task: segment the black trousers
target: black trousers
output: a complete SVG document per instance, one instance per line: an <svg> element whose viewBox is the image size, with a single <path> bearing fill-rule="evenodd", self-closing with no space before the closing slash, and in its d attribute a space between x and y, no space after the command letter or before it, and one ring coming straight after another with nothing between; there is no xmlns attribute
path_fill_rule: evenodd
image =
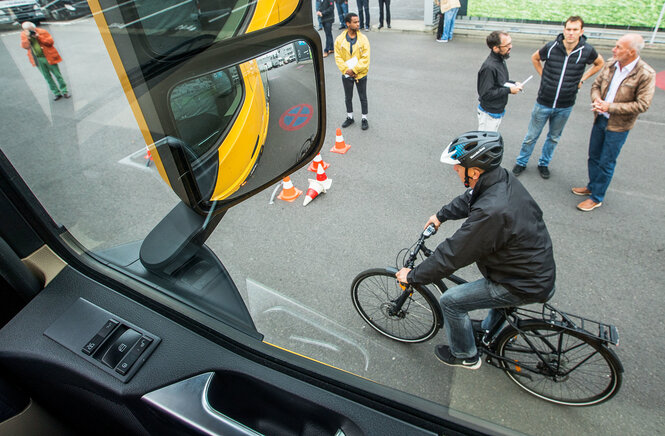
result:
<svg viewBox="0 0 665 436"><path fill-rule="evenodd" d="M370 19L369 4L369 0L357 0L358 13L360 24L360 29L366 29L370 28Z"/></svg>
<svg viewBox="0 0 665 436"><path fill-rule="evenodd" d="M322 23L324 30L326 38L325 47L323 51L326 52L333 53L334 49L334 38L332 33L332 29L333 21L325 21Z"/></svg>
<svg viewBox="0 0 665 436"><path fill-rule="evenodd" d="M356 85L361 104L362 115L368 115L368 106L366 90L367 86L367 75L357 81L353 78L342 76L342 80L344 89L347 113L353 113L353 108L352 101L354 84Z"/></svg>
<svg viewBox="0 0 665 436"><path fill-rule="evenodd" d="M379 0L379 11L380 9L379 24L381 26L383 26L384 20L384 4L385 6L385 13L386 23L389 27L391 22L390 5L390 1L392 0Z"/></svg>

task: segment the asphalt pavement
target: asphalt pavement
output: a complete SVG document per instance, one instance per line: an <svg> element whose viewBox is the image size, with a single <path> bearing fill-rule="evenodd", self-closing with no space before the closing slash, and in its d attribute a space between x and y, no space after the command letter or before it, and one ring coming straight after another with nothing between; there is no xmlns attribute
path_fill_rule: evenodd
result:
<svg viewBox="0 0 665 436"><path fill-rule="evenodd" d="M659 183L665 170L662 135L665 130L665 91L658 89L650 110L642 115L629 135L603 206L587 214L575 209L580 199L569 190L586 182L586 157L592 117L588 107L590 82L584 85L553 159L550 180L542 180L535 168L542 137L521 180L542 208L554 245L557 268L557 292L551 302L560 309L617 325L622 339L617 351L626 371L621 391L614 399L598 407L574 409L545 403L524 392L497 369L485 365L478 371L455 370L437 363L432 347L445 340L443 331L428 343L409 346L392 342L371 331L355 313L348 292L353 278L366 268L394 266L398 251L414 243L427 218L464 189L453 170L438 162L442 150L457 134L477 128L475 74L489 51L481 40L460 37L447 44L437 43L430 34L392 31L369 32L372 56L368 84L370 129L362 132L359 122L341 132L351 147L345 155L329 153L345 115L341 77L332 57L325 58L327 135L321 152L333 187L304 208L301 202L271 201L272 188L231 209L208 241L237 283L265 340L433 402L528 434L655 434L662 432L665 383L660 373L663 338L663 272L665 268L665 196ZM14 32L0 34L0 71L7 82L2 89L2 148L58 223L66 226L89 249L102 248L143 238L177 200L143 157L144 143L93 22L84 20L74 25L49 25L64 61L61 67L74 96L69 101L51 102L44 80L29 64ZM511 169L526 130L539 83L535 76L522 93L511 97L500 130L507 145L503 166ZM530 57L540 43L524 41L515 44L508 65L512 79L522 80L533 73ZM304 167L290 176L295 186L304 191L313 175ZM430 241L431 248L455 231L459 223L446 223ZM659 72L665 70L665 56L651 53L643 57ZM480 277L474 265L459 272L467 281ZM356 117L360 117L358 97L353 98ZM25 129L26 118L34 128ZM607 58L609 49L599 50Z"/></svg>
<svg viewBox="0 0 665 436"><path fill-rule="evenodd" d="M444 340L443 332L427 344L404 346L378 336L359 320L348 297L352 277L368 267L394 266L398 250L412 245L427 218L464 189L452 169L437 162L443 147L459 133L477 128L475 74L489 51L481 40L461 37L448 44L437 43L428 33L369 32L372 58L368 82L370 130L362 132L358 122L341 132L351 148L344 156L330 153L337 129L345 118L341 78L332 58L326 59L327 139L322 149L323 159L331 164L326 174L333 180L332 188L303 209L300 202L268 204L268 192L231 210L220 226L216 248L239 282L251 278L245 290L258 327L274 325L277 316L285 327L268 332L266 340L389 385L529 434L614 434L659 432L664 422L660 411L663 400L658 374L661 338L652 334L664 326L661 320L664 260L665 198L657 182L665 167L660 137L665 126L665 91L658 89L650 110L642 116L629 136L603 207L587 214L574 208L580 200L569 188L586 183L586 156L592 118L588 107L590 83L584 85L551 164L552 178L541 180L535 164L545 136L540 138L530 164L520 180L540 204L553 239L558 270L555 307L619 326L621 344L617 351L627 371L620 394L605 405L583 409L562 408L532 398L492 367L483 367L479 372L453 371L439 364L432 354L433 345ZM522 94L511 96L501 128L506 144L504 167L511 169L525 133L540 81L535 76ZM534 72L529 57L540 45L526 40L516 44L508 64L512 79L523 80ZM238 243L229 240L228 232L243 231L242 241L256 248L248 264ZM311 173L303 169L291 176L296 187L306 190ZM459 224L446 223L431 245L453 233ZM665 70L665 57L644 57L658 71ZM468 280L480 277L472 265L460 273ZM359 118L359 100L354 98L355 116ZM293 333L307 328L306 338ZM601 49L606 59L612 52Z"/></svg>

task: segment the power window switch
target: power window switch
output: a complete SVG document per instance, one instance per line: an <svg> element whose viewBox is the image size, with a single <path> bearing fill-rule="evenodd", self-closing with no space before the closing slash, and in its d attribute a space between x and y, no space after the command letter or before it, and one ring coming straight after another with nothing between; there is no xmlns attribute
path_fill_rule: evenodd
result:
<svg viewBox="0 0 665 436"><path fill-rule="evenodd" d="M126 375L127 373L139 358L152 342L153 341L150 337L143 336L136 344L132 349L124 358L116 368L116 372L122 375Z"/></svg>
<svg viewBox="0 0 665 436"><path fill-rule="evenodd" d="M108 349L101 360L104 364L114 369L122 359L128 354L132 347L141 337L141 333L131 329L128 329L118 337Z"/></svg>
<svg viewBox="0 0 665 436"><path fill-rule="evenodd" d="M114 320L109 320L91 340L83 347L81 351L85 354L92 355L101 344L109 335L115 328L118 324L118 322Z"/></svg>

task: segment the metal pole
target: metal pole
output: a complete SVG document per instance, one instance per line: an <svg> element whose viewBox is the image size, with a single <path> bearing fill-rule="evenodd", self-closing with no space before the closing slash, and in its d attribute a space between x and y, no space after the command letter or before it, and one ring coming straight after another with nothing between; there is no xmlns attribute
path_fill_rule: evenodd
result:
<svg viewBox="0 0 665 436"><path fill-rule="evenodd" d="M662 19L665 12L665 3L664 1L660 14L650 41L650 44L653 44L660 25Z"/></svg>
<svg viewBox="0 0 665 436"><path fill-rule="evenodd" d="M427 26L433 26L434 6L433 0L424 0L424 24Z"/></svg>

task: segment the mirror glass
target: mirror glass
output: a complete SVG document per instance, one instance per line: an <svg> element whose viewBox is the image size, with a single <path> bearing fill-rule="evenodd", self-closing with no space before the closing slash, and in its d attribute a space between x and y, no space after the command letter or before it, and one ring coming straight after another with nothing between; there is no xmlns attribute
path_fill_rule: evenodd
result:
<svg viewBox="0 0 665 436"><path fill-rule="evenodd" d="M214 42L230 38L278 24L292 15L298 5L298 0L142 0L130 1L102 0L100 3L107 18L113 17L112 10L118 8L121 15L109 21L109 27L125 28L134 33L142 34L150 51L159 56L175 56L209 46Z"/></svg>
<svg viewBox="0 0 665 436"><path fill-rule="evenodd" d="M298 163L311 150L318 127L318 99L311 50L304 41L294 41L261 56L231 67L212 71L177 84L169 92L169 107L175 131L165 133L182 141L186 150L185 154L194 173L196 181L204 201L216 201L235 198L251 191L275 178Z"/></svg>

